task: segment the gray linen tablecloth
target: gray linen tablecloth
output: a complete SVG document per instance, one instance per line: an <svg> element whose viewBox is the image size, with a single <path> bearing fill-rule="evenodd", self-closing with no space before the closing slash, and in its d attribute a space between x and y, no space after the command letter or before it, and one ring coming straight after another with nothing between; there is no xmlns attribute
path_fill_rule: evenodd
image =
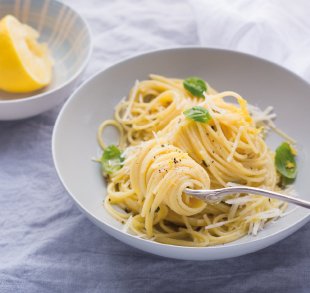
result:
<svg viewBox="0 0 310 293"><path fill-rule="evenodd" d="M181 261L163 258L141 252L114 239L95 226L79 211L62 186L54 169L51 152L51 138L54 123L61 106L37 117L21 121L0 123L0 292L217 292L310 292L309 266L310 262L310 225L305 226L292 236L270 247L253 254L227 260L203 262ZM310 25L307 14L310 10L309 1L215 1L204 0L182 1L126 1L72 0L67 2L79 11L88 20L93 32L95 49L89 66L83 78L121 59L147 50L186 45L209 45L247 51L282 63L309 79L309 35Z"/></svg>

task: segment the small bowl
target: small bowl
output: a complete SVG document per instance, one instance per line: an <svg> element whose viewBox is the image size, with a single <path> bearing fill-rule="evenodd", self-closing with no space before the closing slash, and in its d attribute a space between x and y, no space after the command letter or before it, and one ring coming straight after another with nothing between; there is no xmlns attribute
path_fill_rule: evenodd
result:
<svg viewBox="0 0 310 293"><path fill-rule="evenodd" d="M116 238L128 244L145 251L167 257L191 260L209 260L233 257L256 251L275 243L291 234L298 229L310 219L310 211L299 207L289 206L287 215L269 225L256 236L247 236L228 244L209 247L185 247L163 244L134 236L123 231L123 226L110 215L104 208L102 203L107 192L105 182L102 178L99 164L95 164L91 159L99 154L99 148L96 138L97 129L101 122L114 116L114 106L127 94L136 80L144 80L151 73L161 74L165 76L182 78L195 75L206 80L219 91L230 90L238 92L252 104L264 108L273 105L277 116L276 125L297 140L299 149L298 156L298 177L293 187L302 199L310 200L307 184L310 171L310 138L307 134L306 128L310 123L308 112L310 105L310 85L291 72L275 64L253 56L241 53L225 50L205 48L188 48L171 49L147 53L128 59L110 67L90 78L74 92L65 104L59 115L54 128L52 146L54 163L59 176L66 189L83 213L98 226ZM271 149L275 149L283 140L271 132L266 143ZM117 142L117 137L112 134L106 137L109 142Z"/></svg>
<svg viewBox="0 0 310 293"><path fill-rule="evenodd" d="M52 81L50 85L38 91L25 94L12 94L0 90L0 120L15 120L30 117L46 111L54 107L62 102L68 97L89 61L92 49L92 45L90 29L84 19L76 12L71 8L61 2L54 0L0 0L0 19L9 13L14 16L21 22L29 25L40 32L39 42L47 43L55 64L54 64Z"/></svg>

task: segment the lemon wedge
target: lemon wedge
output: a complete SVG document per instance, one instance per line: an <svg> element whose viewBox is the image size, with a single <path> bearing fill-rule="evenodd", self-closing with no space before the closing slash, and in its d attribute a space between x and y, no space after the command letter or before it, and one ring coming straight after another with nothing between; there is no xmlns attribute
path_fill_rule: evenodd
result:
<svg viewBox="0 0 310 293"><path fill-rule="evenodd" d="M38 43L37 40L39 36L38 32L29 26L21 23L14 17L10 15L6 15L0 22L0 89L8 92L19 93L31 92L39 89L51 83L53 63L48 50L47 45Z"/></svg>

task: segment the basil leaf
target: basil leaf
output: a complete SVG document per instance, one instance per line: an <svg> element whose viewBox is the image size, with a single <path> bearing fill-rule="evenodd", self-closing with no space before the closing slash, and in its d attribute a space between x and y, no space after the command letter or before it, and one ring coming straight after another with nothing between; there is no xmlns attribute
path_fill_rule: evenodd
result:
<svg viewBox="0 0 310 293"><path fill-rule="evenodd" d="M191 119L197 122L206 123L208 123L212 118L208 110L200 106L195 106L183 112L184 115L189 119Z"/></svg>
<svg viewBox="0 0 310 293"><path fill-rule="evenodd" d="M122 155L121 151L114 145L111 145L105 148L101 158L101 165L104 176L105 175L111 174L122 168L124 159L121 155Z"/></svg>
<svg viewBox="0 0 310 293"><path fill-rule="evenodd" d="M287 142L283 142L276 150L275 159L275 164L278 171L282 176L288 179L295 179L297 174L297 167L295 159L295 155L292 152L292 150L290 146Z"/></svg>
<svg viewBox="0 0 310 293"><path fill-rule="evenodd" d="M204 80L201 79L197 77L190 77L186 79L185 79L183 83L184 88L188 91L193 95L195 96L204 98L204 97L203 93L207 91L207 86Z"/></svg>
<svg viewBox="0 0 310 293"><path fill-rule="evenodd" d="M278 186L282 189L284 189L289 185L293 184L295 179L290 179L283 176L280 177L280 183L279 181Z"/></svg>

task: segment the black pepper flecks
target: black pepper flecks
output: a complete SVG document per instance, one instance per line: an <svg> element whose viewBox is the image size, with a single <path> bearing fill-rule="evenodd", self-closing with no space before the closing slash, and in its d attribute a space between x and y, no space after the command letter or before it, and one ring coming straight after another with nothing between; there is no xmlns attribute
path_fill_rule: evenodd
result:
<svg viewBox="0 0 310 293"><path fill-rule="evenodd" d="M202 163L207 169L209 166L203 159Z"/></svg>
<svg viewBox="0 0 310 293"><path fill-rule="evenodd" d="M173 158L174 165L175 164L176 164L182 161L180 160L175 159L177 158Z"/></svg>

